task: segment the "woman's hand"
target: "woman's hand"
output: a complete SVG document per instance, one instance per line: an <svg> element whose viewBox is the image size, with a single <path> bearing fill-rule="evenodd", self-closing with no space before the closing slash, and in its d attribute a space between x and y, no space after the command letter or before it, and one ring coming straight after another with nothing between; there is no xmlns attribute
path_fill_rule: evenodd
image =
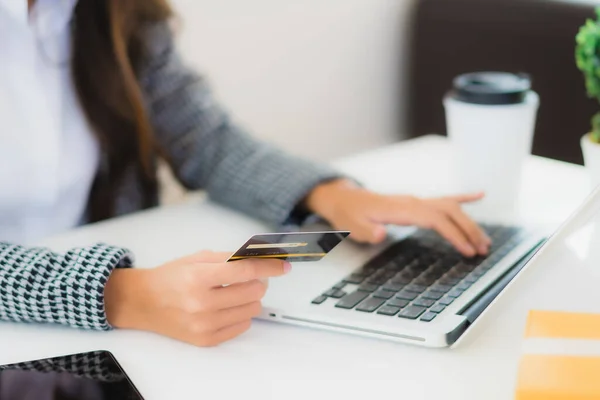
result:
<svg viewBox="0 0 600 400"><path fill-rule="evenodd" d="M317 186L308 196L305 204L308 209L324 218L336 229L348 230L352 232L351 237L359 242L380 243L386 238L385 224L413 225L423 228L434 229L450 242L465 256L473 256L487 253L491 242L483 230L463 212L460 205L464 203L476 201L482 198L484 194L472 194L433 199L423 199L410 196L400 196L380 195L358 187L349 181L339 180Z"/></svg>
<svg viewBox="0 0 600 400"><path fill-rule="evenodd" d="M113 271L105 289L105 305L108 322L115 327L150 331L199 346L213 346L236 337L249 329L252 318L258 316L261 311L261 300L267 291L264 279L283 275L291 269L290 264L277 260L243 260L226 263L228 254L207 252L203 252L171 262L154 269L118 269Z"/></svg>

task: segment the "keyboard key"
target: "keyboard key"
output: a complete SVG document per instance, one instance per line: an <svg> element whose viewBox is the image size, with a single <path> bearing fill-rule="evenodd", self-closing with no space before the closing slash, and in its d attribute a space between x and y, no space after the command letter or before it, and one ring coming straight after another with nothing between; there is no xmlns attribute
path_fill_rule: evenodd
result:
<svg viewBox="0 0 600 400"><path fill-rule="evenodd" d="M465 291L469 288L470 288L472 284L468 282L464 281L463 281L454 288Z"/></svg>
<svg viewBox="0 0 600 400"><path fill-rule="evenodd" d="M446 306L439 304L437 304L435 305L429 309L430 312L439 313L441 313L446 307Z"/></svg>
<svg viewBox="0 0 600 400"><path fill-rule="evenodd" d="M374 311L382 305L385 301L385 300L372 297L364 301L357 307L356 308L357 311L366 312L372 312Z"/></svg>
<svg viewBox="0 0 600 400"><path fill-rule="evenodd" d="M316 304L317 305L321 304L325 301L326 301L328 297L323 295L316 298L312 301L312 304Z"/></svg>
<svg viewBox="0 0 600 400"><path fill-rule="evenodd" d="M410 266L400 273L400 274L409 278L413 279L419 276L419 275L423 272L415 269L412 269Z"/></svg>
<svg viewBox="0 0 600 400"><path fill-rule="evenodd" d="M373 297L384 299L386 299L386 300L391 298L394 296L394 292L387 291L380 289L373 293Z"/></svg>
<svg viewBox="0 0 600 400"><path fill-rule="evenodd" d="M438 279L444 274L444 271L440 269L436 268L436 266L434 265L427 270L425 272L423 276L428 277L430 277Z"/></svg>
<svg viewBox="0 0 600 400"><path fill-rule="evenodd" d="M445 296L447 297L445 297L439 301L439 304L446 306L450 305L455 299L456 298Z"/></svg>
<svg viewBox="0 0 600 400"><path fill-rule="evenodd" d="M335 306L336 308L351 309L355 307L355 306L367 297L368 297L369 293L360 291L356 291L343 297Z"/></svg>
<svg viewBox="0 0 600 400"><path fill-rule="evenodd" d="M472 272L470 276L474 277L479 279L480 278L488 271L478 270L476 270Z"/></svg>
<svg viewBox="0 0 600 400"><path fill-rule="evenodd" d="M372 264L368 263L359 270L355 271L355 274L366 276L369 276L373 274L377 271L378 271L379 267L375 265L370 265Z"/></svg>
<svg viewBox="0 0 600 400"><path fill-rule="evenodd" d="M477 268L480 270L484 271L488 271L496 264L493 264L490 262L486 260L486 261L480 264ZM467 274L465 274L465 275L460 278L464 278Z"/></svg>
<svg viewBox="0 0 600 400"><path fill-rule="evenodd" d="M402 290L396 296L396 298L407 300L414 300L417 296L418 298L418 293Z"/></svg>
<svg viewBox="0 0 600 400"><path fill-rule="evenodd" d="M414 262L407 267L407 270L412 272L413 273L421 273L429 268L430 264L431 263L425 263L417 261L418 262Z"/></svg>
<svg viewBox="0 0 600 400"><path fill-rule="evenodd" d="M385 274L385 270L383 269L378 269L369 277L370 279L379 278Z"/></svg>
<svg viewBox="0 0 600 400"><path fill-rule="evenodd" d="M480 260L476 259L478 258L472 257L474 258L463 258L462 262L468 265L475 266L479 265L480 264Z"/></svg>
<svg viewBox="0 0 600 400"><path fill-rule="evenodd" d="M413 278L402 275L395 275L390 281L391 283L403 285L409 284L413 279Z"/></svg>
<svg viewBox="0 0 600 400"><path fill-rule="evenodd" d="M426 286L413 283L414 284L410 284L404 288L404 290L417 293L421 293L427 289L427 287Z"/></svg>
<svg viewBox="0 0 600 400"><path fill-rule="evenodd" d="M453 277L449 276L443 276L439 281L439 283L444 285L453 286L457 284L461 281L462 278Z"/></svg>
<svg viewBox="0 0 600 400"><path fill-rule="evenodd" d="M503 254L495 253L490 257L489 256L488 261L492 264L494 264L501 260L504 256Z"/></svg>
<svg viewBox="0 0 600 400"><path fill-rule="evenodd" d="M443 293L445 293L451 290L452 288L452 286L447 285L439 283L438 283L436 284L435 284L429 288L432 291Z"/></svg>
<svg viewBox="0 0 600 400"><path fill-rule="evenodd" d="M446 267L441 263L436 263L430 267L429 271L434 272L437 274L442 275L449 269Z"/></svg>
<svg viewBox="0 0 600 400"><path fill-rule="evenodd" d="M421 321L428 322L432 321L438 314L431 312L426 312L420 319Z"/></svg>
<svg viewBox="0 0 600 400"><path fill-rule="evenodd" d="M347 283L354 284L359 284L363 282L365 278L363 275L355 274L351 274L350 276L346 277L343 281Z"/></svg>
<svg viewBox="0 0 600 400"><path fill-rule="evenodd" d="M409 300L400 299L394 298L396 299L392 299L386 302L386 306L387 305L394 307L402 308L406 307L409 303Z"/></svg>
<svg viewBox="0 0 600 400"><path fill-rule="evenodd" d="M410 319L415 319L419 317L426 309L425 307L415 306L416 305L411 305L402 310L398 315L400 317Z"/></svg>
<svg viewBox="0 0 600 400"><path fill-rule="evenodd" d="M397 256L393 258L389 263L399 267L404 267L411 261L408 256L402 255L397 255Z"/></svg>
<svg viewBox="0 0 600 400"><path fill-rule="evenodd" d="M346 295L346 292L343 291L338 289L333 288L322 294L325 296L339 299Z"/></svg>
<svg viewBox="0 0 600 400"><path fill-rule="evenodd" d="M420 256L419 258L419 262L430 265L437 261L436 257L438 254L433 251L429 252Z"/></svg>
<svg viewBox="0 0 600 400"><path fill-rule="evenodd" d="M391 282L382 286L381 289L388 291L395 292L397 292L401 290L404 286L404 285L397 283L391 283Z"/></svg>
<svg viewBox="0 0 600 400"><path fill-rule="evenodd" d="M438 276L437 276L425 274L421 276L420 276L416 279L414 283L421 285L426 286L426 287L432 285L438 278Z"/></svg>
<svg viewBox="0 0 600 400"><path fill-rule="evenodd" d="M470 259L469 261L475 264L475 265L479 265L484 262L487 257L488 256L483 256L479 255L481 256L477 256Z"/></svg>
<svg viewBox="0 0 600 400"><path fill-rule="evenodd" d="M468 275L468 272L452 269L447 273L445 277L454 279L455 281L450 284L456 284L461 280Z"/></svg>
<svg viewBox="0 0 600 400"><path fill-rule="evenodd" d="M472 284L478 281L479 279L480 278L472 275L470 275L466 277L463 282L467 283Z"/></svg>
<svg viewBox="0 0 600 400"><path fill-rule="evenodd" d="M441 269L445 270L449 270L458 264L464 265L461 263L459 258L455 257L449 257L441 260L439 264Z"/></svg>
<svg viewBox="0 0 600 400"><path fill-rule="evenodd" d="M340 282L333 286L334 289L342 289L346 286L346 282L342 281L343 282Z"/></svg>
<svg viewBox="0 0 600 400"><path fill-rule="evenodd" d="M379 276L381 277L377 277L373 278L374 277L369 278L367 282L370 284L374 284L378 286L384 284L390 278L388 278L384 276Z"/></svg>
<svg viewBox="0 0 600 400"><path fill-rule="evenodd" d="M452 269L455 271L464 272L468 273L472 271L475 267L472 265L460 262Z"/></svg>
<svg viewBox="0 0 600 400"><path fill-rule="evenodd" d="M462 295L463 291L458 289L454 289L447 293L447 296L456 298Z"/></svg>
<svg viewBox="0 0 600 400"><path fill-rule="evenodd" d="M369 292L373 292L377 290L379 286L374 284L368 283L362 283L358 288L359 291Z"/></svg>
<svg viewBox="0 0 600 400"><path fill-rule="evenodd" d="M395 271L385 270L385 273L381 275L383 276L381 277L386 278L384 279L388 280L394 276L396 275L397 271Z"/></svg>
<svg viewBox="0 0 600 400"><path fill-rule="evenodd" d="M406 260L402 258L400 259L396 259L389 262L385 265L385 269L388 271L396 273L402 270L406 267Z"/></svg>
<svg viewBox="0 0 600 400"><path fill-rule="evenodd" d="M400 310L400 308L387 305L385 305L378 310L377 313L378 314L389 316L393 316L397 314Z"/></svg>
<svg viewBox="0 0 600 400"><path fill-rule="evenodd" d="M439 292L431 291L427 291L421 295L421 297L434 300L438 300L443 297L444 294Z"/></svg>
<svg viewBox="0 0 600 400"><path fill-rule="evenodd" d="M424 298L419 298L413 302L414 305L428 308L428 307L432 306L435 302L435 300L428 299Z"/></svg>

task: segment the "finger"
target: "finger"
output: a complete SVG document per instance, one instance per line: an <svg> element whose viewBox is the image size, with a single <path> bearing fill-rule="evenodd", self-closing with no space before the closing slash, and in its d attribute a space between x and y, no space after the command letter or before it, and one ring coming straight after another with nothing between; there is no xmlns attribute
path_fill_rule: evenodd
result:
<svg viewBox="0 0 600 400"><path fill-rule="evenodd" d="M476 250L469 242L465 235L452 221L447 215L441 212L436 212L431 214L434 216L431 225L436 231L453 245L459 252L468 257L472 257L476 255Z"/></svg>
<svg viewBox="0 0 600 400"><path fill-rule="evenodd" d="M249 320L240 323L223 328L214 333L210 338L205 340L202 344L204 346L215 346L224 342L228 341L237 337L249 330L251 326L251 321Z"/></svg>
<svg viewBox="0 0 600 400"><path fill-rule="evenodd" d="M247 282L234 284L224 287L217 287L212 289L210 293L211 298L210 300L212 308L221 310L244 305L259 301L264 297L268 286L262 280L252 280Z"/></svg>
<svg viewBox="0 0 600 400"><path fill-rule="evenodd" d="M251 320L256 317L259 316L262 310L262 304L258 301L222 310L215 315L213 323L217 330Z"/></svg>
<svg viewBox="0 0 600 400"><path fill-rule="evenodd" d="M212 275L212 281L207 283L212 286L215 286L245 282L257 279L261 279L280 276L288 273L291 269L291 264L282 260L270 259L246 259L228 263L218 264L209 267L214 269Z"/></svg>
<svg viewBox="0 0 600 400"><path fill-rule="evenodd" d="M179 262L184 263L223 263L227 261L231 255L231 253L220 252L216 252L204 250L194 254L189 255L178 260Z"/></svg>
<svg viewBox="0 0 600 400"><path fill-rule="evenodd" d="M384 241L387 235L387 231L384 225L368 221L362 220L357 220L350 224L351 228L349 229L351 232L350 237L354 240L358 242L365 243L377 244Z"/></svg>
<svg viewBox="0 0 600 400"><path fill-rule="evenodd" d="M466 194L444 197L445 200L449 200L454 202L463 203L468 203L478 201L482 199L485 195L486 194L482 192L478 192L476 193Z"/></svg>
<svg viewBox="0 0 600 400"><path fill-rule="evenodd" d="M489 247L491 241L482 229L459 208L450 207L447 212L452 221L465 233L467 238L474 247L475 247L479 254L484 255L488 253Z"/></svg>

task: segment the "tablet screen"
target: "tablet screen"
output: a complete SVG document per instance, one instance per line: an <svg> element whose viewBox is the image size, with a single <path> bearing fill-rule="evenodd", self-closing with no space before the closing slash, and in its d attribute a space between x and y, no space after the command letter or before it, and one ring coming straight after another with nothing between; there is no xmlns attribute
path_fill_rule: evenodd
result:
<svg viewBox="0 0 600 400"><path fill-rule="evenodd" d="M144 400L111 353L106 351L98 351L0 366L0 400Z"/></svg>

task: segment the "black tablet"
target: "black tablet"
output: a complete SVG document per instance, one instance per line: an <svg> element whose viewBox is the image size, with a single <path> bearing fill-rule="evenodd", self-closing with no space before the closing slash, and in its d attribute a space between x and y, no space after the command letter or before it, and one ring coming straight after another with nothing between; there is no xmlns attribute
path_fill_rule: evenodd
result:
<svg viewBox="0 0 600 400"><path fill-rule="evenodd" d="M107 351L91 352L25 362L0 366L0 400L46 399L51 400L67 399L72 400L144 400L113 355Z"/></svg>

